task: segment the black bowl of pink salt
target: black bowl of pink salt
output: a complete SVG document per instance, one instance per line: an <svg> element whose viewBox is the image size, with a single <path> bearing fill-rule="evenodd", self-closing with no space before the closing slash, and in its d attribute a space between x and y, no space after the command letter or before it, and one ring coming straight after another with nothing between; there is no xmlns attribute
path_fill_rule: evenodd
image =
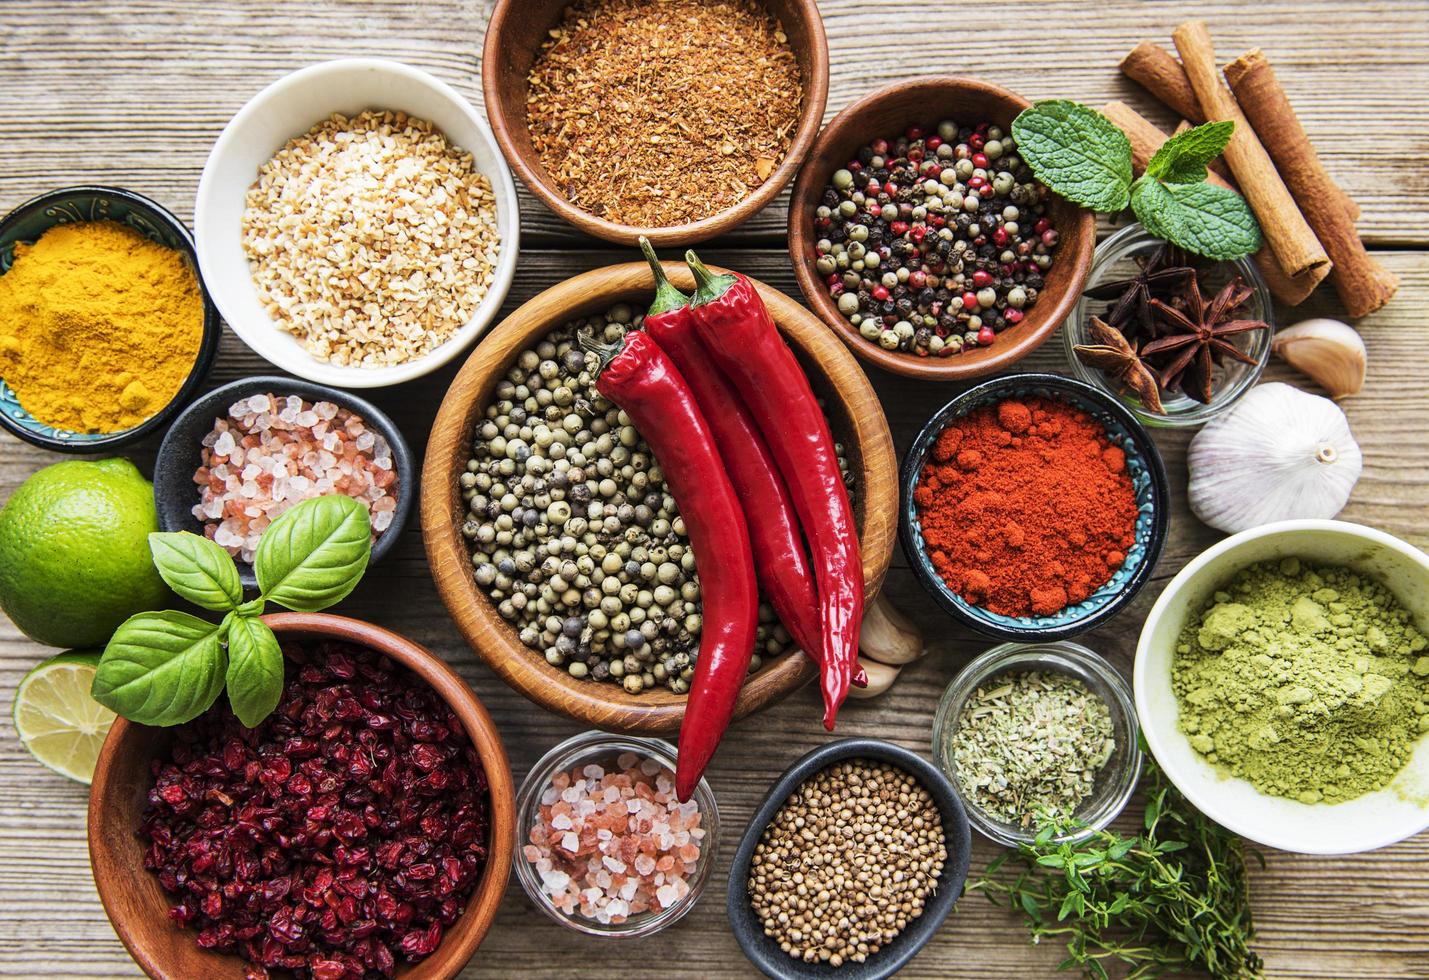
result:
<svg viewBox="0 0 1429 980"><path fill-rule="evenodd" d="M284 693L275 711L251 729L240 724L222 699L191 723L160 729L116 719L96 765L89 810L89 845L97 890L116 932L141 968L153 978L291 976L316 980L360 980L395 976L448 980L462 971L490 927L508 879L512 852L514 793L504 747L490 716L460 676L427 649L379 627L337 615L288 613L264 617L281 642L285 665Z"/></svg>
<svg viewBox="0 0 1429 980"><path fill-rule="evenodd" d="M1147 431L1126 407L1090 385L1051 374L1022 374L993 379L961 393L936 413L917 436L900 467L900 540L921 584L946 612L976 632L999 639L1027 642L1068 638L1105 622L1130 603L1152 575L1168 528L1168 477L1160 454Z"/></svg>
<svg viewBox="0 0 1429 980"><path fill-rule="evenodd" d="M263 530L285 510L310 497L338 493L354 497L368 508L373 530L372 563L387 555L401 534L417 490L415 461L405 439L390 418L368 401L330 387L288 378L265 376L234 381L201 397L181 413L165 436L156 459L153 483L160 526L166 531L188 531L211 538L234 557L245 589L256 588L252 559Z"/></svg>

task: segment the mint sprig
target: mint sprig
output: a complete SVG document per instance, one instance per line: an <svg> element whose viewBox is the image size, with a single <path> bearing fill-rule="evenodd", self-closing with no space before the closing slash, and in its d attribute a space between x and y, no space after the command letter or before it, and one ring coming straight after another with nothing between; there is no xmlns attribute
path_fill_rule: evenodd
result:
<svg viewBox="0 0 1429 980"><path fill-rule="evenodd" d="M284 680L283 658L277 638L259 618L269 600L302 611L317 611L339 601L357 586L370 560L371 534L367 508L344 495L328 495L301 502L273 521L260 538L255 565L261 595L245 603L233 559L219 545L189 532L153 532L149 537L151 553L159 573L177 595L203 608L227 613L218 625L180 611L140 613L121 623L105 648L90 691L95 700L131 721L154 726L173 726L189 721L207 711L226 687L233 712L245 726L255 727L274 710L281 698Z"/></svg>
<svg viewBox="0 0 1429 980"><path fill-rule="evenodd" d="M1261 228L1244 199L1231 189L1207 183L1207 165L1223 151L1234 130L1234 122L1222 121L1200 125L1168 139L1151 159L1142 177L1133 180L1130 145L1125 134L1103 115L1088 106L1064 100L1048 100L1021 112L1011 126L1020 154L1043 184L1072 202L1103 213L1115 213L1129 206L1150 233L1196 254L1218 260L1232 259L1254 252L1261 244Z"/></svg>

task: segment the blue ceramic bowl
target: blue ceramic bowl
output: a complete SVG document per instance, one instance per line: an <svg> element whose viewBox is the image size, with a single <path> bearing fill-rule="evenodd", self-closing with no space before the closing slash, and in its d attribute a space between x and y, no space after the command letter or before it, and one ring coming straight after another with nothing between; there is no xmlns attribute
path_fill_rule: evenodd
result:
<svg viewBox="0 0 1429 980"><path fill-rule="evenodd" d="M1149 434L1130 410L1107 394L1087 384L1056 375L1028 373L1005 376L984 382L958 395L935 414L917 435L900 468L900 541L920 583L946 612L973 630L990 637L1025 643L1069 638L1105 622L1132 600L1150 577L1164 545L1168 523L1168 478L1163 460ZM1108 582L1083 601L1046 616L1016 617L1001 615L970 603L947 586L930 562L912 495L927 457L937 437L949 423L980 406L1009 398L1039 396L1061 400L1087 412L1104 426L1110 439L1124 450L1137 501L1136 539L1124 562Z"/></svg>
<svg viewBox="0 0 1429 980"><path fill-rule="evenodd" d="M397 477L396 507L391 525L374 540L370 561L374 564L391 551L401 534L419 491L416 460L407 442L391 418L370 402L346 392L312 382L276 376L258 376L233 381L203 395L182 411L165 434L156 457L153 480L156 509L161 530L204 534L204 524L192 514L192 508L200 502L201 494L192 477L202 462L202 440L235 401L255 394L296 395L310 402L329 401L362 417L370 429L380 432L389 444ZM252 564L236 560L241 582L248 591L258 587Z"/></svg>
<svg viewBox="0 0 1429 980"><path fill-rule="evenodd" d="M183 223L159 204L138 194L115 187L79 186L56 190L28 200L0 221L0 276L11 268L17 242L32 244L50 227L71 222L112 220L134 228L152 240L180 252L198 279L204 299L204 324L200 350L182 386L165 407L142 423L126 430L97 434L72 432L39 422L21 406L13 390L0 379L0 425L25 441L49 450L71 453L97 453L128 445L161 428L195 395L214 358L221 332L220 318L200 278L192 236Z"/></svg>
<svg viewBox="0 0 1429 980"><path fill-rule="evenodd" d="M737 942L755 967L775 980L882 980L897 973L933 938L961 895L969 869L971 850L971 829L962 801L948 778L933 764L906 748L876 738L848 738L824 744L794 762L765 795L741 839L730 867L727 896L727 915ZM774 940L766 935L749 897L748 880L753 854L767 826L797 788L829 766L857 758L887 763L913 776L931 795L940 813L947 855L936 889L926 900L923 912L889 943L862 963L846 962L837 968L825 963L806 963L782 951Z"/></svg>

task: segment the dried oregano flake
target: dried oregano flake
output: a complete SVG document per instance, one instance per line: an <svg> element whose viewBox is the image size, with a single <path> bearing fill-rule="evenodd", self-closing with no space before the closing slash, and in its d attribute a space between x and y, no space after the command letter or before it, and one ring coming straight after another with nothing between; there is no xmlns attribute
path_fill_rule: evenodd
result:
<svg viewBox="0 0 1429 980"><path fill-rule="evenodd" d="M965 704L949 741L957 778L966 799L997 821L1025 827L1070 817L1093 790L1097 776L1117 748L1108 705L1078 679L1056 672L1029 671L1000 675L977 689Z"/></svg>

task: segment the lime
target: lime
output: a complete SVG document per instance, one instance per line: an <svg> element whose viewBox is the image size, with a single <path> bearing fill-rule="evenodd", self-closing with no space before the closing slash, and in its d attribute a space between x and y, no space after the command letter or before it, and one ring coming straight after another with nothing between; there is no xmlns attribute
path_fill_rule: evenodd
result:
<svg viewBox="0 0 1429 980"><path fill-rule="evenodd" d="M0 511L0 607L32 640L57 647L101 647L120 623L135 613L165 606L170 594L153 565L146 535L158 529L152 486L127 459L116 458L97 461L68 461L47 466L26 479Z"/></svg>
<svg viewBox="0 0 1429 980"><path fill-rule="evenodd" d="M37 760L51 770L85 784L90 783L101 747L116 715L90 697L90 689L100 657L98 650L62 654L43 662L28 672L21 681L15 695L13 720L21 741Z"/></svg>

